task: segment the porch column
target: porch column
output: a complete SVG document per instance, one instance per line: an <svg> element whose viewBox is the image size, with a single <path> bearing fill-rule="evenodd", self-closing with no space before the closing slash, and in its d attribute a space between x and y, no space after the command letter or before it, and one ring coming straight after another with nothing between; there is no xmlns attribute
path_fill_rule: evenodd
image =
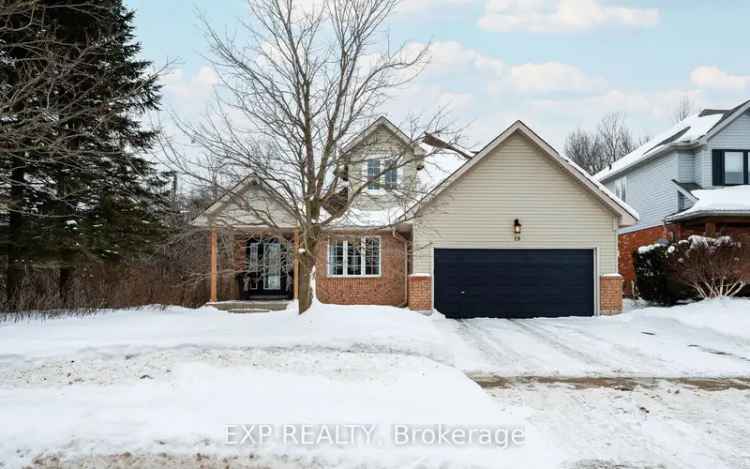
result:
<svg viewBox="0 0 750 469"><path fill-rule="evenodd" d="M293 276L294 281L293 290L293 297L295 300L298 299L299 287L299 279L298 275L299 269L299 258L298 260L299 252L299 231L295 228L294 235L293 247L294 251Z"/></svg>
<svg viewBox="0 0 750 469"><path fill-rule="evenodd" d="M716 224L713 222L706 222L705 227L705 231L707 236L711 237L715 236L716 232Z"/></svg>
<svg viewBox="0 0 750 469"><path fill-rule="evenodd" d="M216 228L212 228L210 234L210 302L218 302L217 285L218 270L217 259L217 242L218 234Z"/></svg>

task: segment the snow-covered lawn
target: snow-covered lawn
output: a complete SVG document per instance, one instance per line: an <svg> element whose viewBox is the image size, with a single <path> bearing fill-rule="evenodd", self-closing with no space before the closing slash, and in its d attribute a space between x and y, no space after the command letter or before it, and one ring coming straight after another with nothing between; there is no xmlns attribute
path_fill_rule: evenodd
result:
<svg viewBox="0 0 750 469"><path fill-rule="evenodd" d="M388 307L354 307L319 305L301 317L291 310L266 314L235 315L208 308L193 310L175 307L109 311L94 316L0 324L0 467L20 467L41 454L47 467L57 467L56 454L74 466L85 459L91 467L126 467L134 461L153 466L225 467L228 460L236 467L537 467L542 468L651 467L677 460L671 467L744 467L738 433L750 427L742 416L750 409L747 389L700 390L682 384L652 386L626 391L605 388L575 389L567 385L522 383L491 390L492 397L466 376L464 372L505 376L750 376L750 300L727 300L670 308L634 308L618 317L543 319L516 321L481 319L459 322ZM263 424L275 428L306 423L330 426L341 424L373 426L375 445L291 444L273 438L261 445L227 445L227 424ZM522 429L524 444L512 448L437 445L395 445L394 424L449 425L453 428ZM703 449L696 444L709 432L711 444Z"/></svg>
<svg viewBox="0 0 750 469"><path fill-rule="evenodd" d="M474 319L460 322L437 319L435 323L450 337L460 339L453 342L454 364L468 373L507 376L642 376L663 377L686 376L750 376L750 299L728 299L708 301L670 308L632 307L625 314L609 317L593 317L545 318L522 320Z"/></svg>

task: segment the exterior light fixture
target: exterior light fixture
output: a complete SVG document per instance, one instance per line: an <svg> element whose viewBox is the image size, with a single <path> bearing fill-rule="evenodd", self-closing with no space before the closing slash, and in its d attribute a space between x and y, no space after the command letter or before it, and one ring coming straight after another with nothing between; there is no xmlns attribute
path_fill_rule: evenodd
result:
<svg viewBox="0 0 750 469"><path fill-rule="evenodd" d="M522 229L522 224L521 224L519 219L515 219L514 222L513 228L514 238L516 241L520 241L521 237Z"/></svg>

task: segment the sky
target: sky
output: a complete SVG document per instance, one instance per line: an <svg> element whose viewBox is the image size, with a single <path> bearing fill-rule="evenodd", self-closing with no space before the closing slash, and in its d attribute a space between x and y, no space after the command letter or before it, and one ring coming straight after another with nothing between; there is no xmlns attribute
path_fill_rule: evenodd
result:
<svg viewBox="0 0 750 469"><path fill-rule="evenodd" d="M431 43L430 63L416 81L397 93L384 111L397 123L410 112L432 112L439 106L447 106L458 127L465 128L464 145L480 147L519 118L562 152L566 135L578 128L593 128L606 113L622 112L636 137L654 135L674 124L674 114L679 102L687 96L697 108L730 108L750 98L750 36L747 29L750 3L744 0L443 0L404 0L387 25L392 42L422 44ZM207 41L197 18L201 11L216 29L237 31L238 22L247 16L247 0L124 0L136 13L136 34L143 47L143 56L157 64L173 63L164 81L164 107L188 119L199 119L211 98L218 78L209 65Z"/></svg>

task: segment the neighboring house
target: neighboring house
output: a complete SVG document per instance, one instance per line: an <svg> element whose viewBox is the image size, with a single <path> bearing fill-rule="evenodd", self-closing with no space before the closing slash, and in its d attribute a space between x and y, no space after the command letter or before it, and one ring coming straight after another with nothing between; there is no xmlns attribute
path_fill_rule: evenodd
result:
<svg viewBox="0 0 750 469"><path fill-rule="evenodd" d="M715 235L720 233L750 235L750 187L749 183L750 131L750 100L730 110L704 110L685 119L594 176L639 212L640 218L638 224L620 229L620 249L619 270L624 276L626 293L631 294L634 280L633 253L639 247L664 239L681 238L691 234Z"/></svg>
<svg viewBox="0 0 750 469"><path fill-rule="evenodd" d="M458 148L432 156L432 162L418 160L388 181L378 181L369 195L376 203L366 202L346 216L340 226L327 232L318 253L316 292L321 301L329 303L406 305L415 310L437 309L450 317L517 317L607 314L622 310L622 280L617 271L617 230L637 223L637 213L520 122L516 122L476 153ZM354 154L367 147L357 159L366 175L368 165L377 165L377 146L366 143L374 139L386 145L399 145L419 155L432 136L415 145L387 120L382 117L342 150ZM235 292L218 300L265 298L271 289L281 296L293 297L296 291L294 269L284 273L274 267L246 291ZM239 243L235 261L242 267L256 263L260 252L271 252L274 266L280 250L294 249L294 226L290 222L283 248L260 240ZM387 209L389 185L409 183L423 181L432 188L420 202L402 211ZM233 210L231 201L219 201L194 223L215 229L226 213ZM265 203L257 184L248 183L243 196L256 198L260 205ZM233 229L252 233L263 231L248 224L234 223ZM381 229L386 219L394 228Z"/></svg>

